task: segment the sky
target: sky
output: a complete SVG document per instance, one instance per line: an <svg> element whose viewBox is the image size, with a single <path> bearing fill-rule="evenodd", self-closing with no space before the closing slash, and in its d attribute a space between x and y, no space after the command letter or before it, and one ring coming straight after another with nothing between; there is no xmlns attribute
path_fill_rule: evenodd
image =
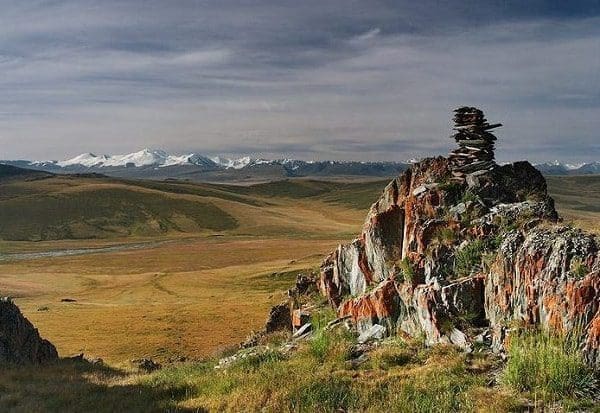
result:
<svg viewBox="0 0 600 413"><path fill-rule="evenodd" d="M567 162L600 161L600 0L581 1L547 0L461 1L305 0L298 1L84 0L0 0L0 159L65 159L84 152L115 154L132 152L147 147L178 153L193 152L234 156L244 154L274 158L376 160L397 161L447 153L455 144L450 137L452 109L464 105L481 107L490 121L505 124L496 132L498 161L528 159L535 162L557 159Z"/></svg>

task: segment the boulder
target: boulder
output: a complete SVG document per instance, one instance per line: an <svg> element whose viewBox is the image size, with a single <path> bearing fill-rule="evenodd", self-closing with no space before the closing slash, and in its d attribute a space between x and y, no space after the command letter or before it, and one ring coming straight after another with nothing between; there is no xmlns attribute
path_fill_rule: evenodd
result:
<svg viewBox="0 0 600 413"><path fill-rule="evenodd" d="M162 368L161 364L158 363L151 359L147 358L143 358L141 359L137 359L131 360L132 364L134 364L140 371L148 373L158 370Z"/></svg>
<svg viewBox="0 0 600 413"><path fill-rule="evenodd" d="M504 332L515 320L528 325L538 325L545 329L563 332L578 332L584 346L584 354L589 363L600 367L599 352L600 347L595 326L600 313L600 245L597 238L580 230L563 226L535 228L529 231L515 231L506 235L488 275L485 292L485 305L486 315L494 332L493 339L494 347L498 349L502 347L505 336Z"/></svg>
<svg viewBox="0 0 600 413"><path fill-rule="evenodd" d="M359 344L363 344L369 341L376 340L380 340L384 338L386 334L386 328L383 326L378 324L374 324L366 330L358 337L357 341Z"/></svg>
<svg viewBox="0 0 600 413"><path fill-rule="evenodd" d="M283 303L273 306L270 311L268 318L265 324L265 332L268 334L277 331L291 331L292 327L292 321L289 302L285 301Z"/></svg>
<svg viewBox="0 0 600 413"><path fill-rule="evenodd" d="M25 364L40 364L49 363L58 360L58 354L56 348L48 341L41 338L38 331L23 315L18 307L8 298L0 298L0 364L5 363L24 365Z"/></svg>

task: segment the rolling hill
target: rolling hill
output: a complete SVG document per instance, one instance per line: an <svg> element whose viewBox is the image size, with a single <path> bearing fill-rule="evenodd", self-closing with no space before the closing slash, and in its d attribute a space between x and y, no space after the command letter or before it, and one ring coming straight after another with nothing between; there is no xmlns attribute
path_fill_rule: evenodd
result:
<svg viewBox="0 0 600 413"><path fill-rule="evenodd" d="M359 211L367 209L386 184L387 180L361 182L325 181L302 179L288 179L246 186L218 184L122 179L90 174L60 175L0 165L0 240L38 240L106 238L137 236L154 236L172 233L198 233L273 234L279 231L304 232L309 225L318 225L318 219L313 222L294 222L294 215L303 210L317 211L320 205L337 205L341 208ZM589 229L596 228L595 221L600 211L600 176L557 176L548 178L549 191L556 199L558 208L565 217Z"/></svg>
<svg viewBox="0 0 600 413"><path fill-rule="evenodd" d="M369 206L372 199L385 185L386 181L354 183L301 180L285 180L250 186L198 184L183 182L121 179L95 175L57 175L5 166L2 175L12 178L0 180L0 240L38 240L108 238L131 236L153 236L171 233L201 233L205 234L226 233L248 234L304 231L303 226L319 225L318 219L294 223L294 216L303 210L317 212L320 203L337 204L344 209L363 210Z"/></svg>

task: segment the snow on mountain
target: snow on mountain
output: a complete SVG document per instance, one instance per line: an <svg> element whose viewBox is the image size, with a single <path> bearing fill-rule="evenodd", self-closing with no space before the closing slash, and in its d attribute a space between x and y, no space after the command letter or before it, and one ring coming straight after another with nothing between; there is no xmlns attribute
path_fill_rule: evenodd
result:
<svg viewBox="0 0 600 413"><path fill-rule="evenodd" d="M108 158L105 156L98 156L92 153L85 153L77 156L73 158L67 160L56 162L56 166L57 165L61 167L65 167L75 165L79 165L87 167L95 166L104 162Z"/></svg>
<svg viewBox="0 0 600 413"><path fill-rule="evenodd" d="M114 167L119 166L127 166L128 164L132 164L137 167L151 165L160 165L164 164L169 156L165 151L159 150L152 150L147 148L140 151L129 154L121 155L114 155L107 157L106 161L104 161L102 166L110 166Z"/></svg>
<svg viewBox="0 0 600 413"><path fill-rule="evenodd" d="M178 166L185 165L192 165L210 167L216 167L217 165L214 161L204 156L193 153L183 155L168 155L164 162L158 166L161 167Z"/></svg>
<svg viewBox="0 0 600 413"><path fill-rule="evenodd" d="M169 154L161 150L152 150L147 148L140 151L128 154L118 155L106 155L98 156L92 153L85 153L64 161L52 162L54 164L61 167L85 167L90 168L94 167L98 168L107 167L124 167L132 165L136 167L149 166L153 165L161 167L184 165L191 165L211 167L216 167L215 163L208 158L198 154L192 153L181 155L177 155ZM32 165L46 165L49 161L32 163Z"/></svg>
<svg viewBox="0 0 600 413"><path fill-rule="evenodd" d="M217 156L210 159L215 163L228 169L241 169L251 164L254 160L250 157L246 156L238 159L223 158Z"/></svg>
<svg viewBox="0 0 600 413"><path fill-rule="evenodd" d="M307 161L287 158L272 160L247 156L236 158L227 158L218 156L208 157L197 153L177 154L170 154L162 150L150 149L146 148L140 151L128 154L116 155L96 155L92 153L84 153L69 159L60 161L1 161L16 166L57 172L64 168L67 171L91 170L103 173L119 173L120 168L142 167L146 169L167 168L163 174L169 174L168 170L181 166L188 167L199 167L195 171L212 171L222 169L240 170L245 168L249 170L255 167L271 165L279 165L287 176L343 175L388 176L415 162L415 158L402 162L372 162L350 161ZM533 165L543 173L550 175L600 174L600 162L578 163L565 163L556 160ZM262 173L258 167L255 173ZM101 169L110 167L107 171Z"/></svg>

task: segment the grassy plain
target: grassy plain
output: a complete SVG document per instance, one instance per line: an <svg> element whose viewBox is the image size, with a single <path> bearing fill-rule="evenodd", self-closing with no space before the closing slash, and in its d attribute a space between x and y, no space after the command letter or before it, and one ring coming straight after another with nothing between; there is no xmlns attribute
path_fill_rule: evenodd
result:
<svg viewBox="0 0 600 413"><path fill-rule="evenodd" d="M365 209L385 182L370 184L327 183L312 181L281 182L247 187L217 185L131 181L97 178L59 176L37 180L15 180L4 184L0 200L1 234L9 240L0 241L0 253L8 254L138 245L139 248L75 255L16 260L0 256L0 294L12 296L27 316L64 356L80 352L103 359L115 365L126 365L131 358L151 357L161 361L181 357L198 358L210 355L243 340L251 330L261 327L270 306L282 299L282 293L291 285L296 273L316 268L321 260L337 243L354 235L359 230ZM89 234L97 238L48 240L48 236L79 237ZM39 239L35 242L14 239ZM66 298L77 301L61 302Z"/></svg>
<svg viewBox="0 0 600 413"><path fill-rule="evenodd" d="M360 229L367 209L385 186L386 181L356 182L284 181L243 187L203 184L131 181L106 178L58 177L0 182L0 291L0 295L11 295L42 334L56 345L62 357L83 351L89 357L102 357L109 365L102 367L65 362L43 370L5 370L0 377L0 410L33 411L48 410L65 411L185 411L257 409L260 404L275 412L285 402L330 411L337 406L378 408L377 398L408 410L419 408L434 412L436 407L484 411L492 405L499 411L514 409L515 398L501 392L492 392L475 373L483 364L487 373L495 367L483 360L465 364L464 355L445 350L422 353L417 347L394 347L375 358L369 369L356 371L345 364L340 344L328 343L324 350L335 356L324 365L310 348L303 349L292 361L263 360L229 374L213 373L212 362L205 359L243 340L251 330L262 327L269 307L280 301L298 272L312 270L339 242L351 239ZM600 177L549 177L549 189L566 221L600 233ZM137 248L67 256L13 260L1 255L115 246L138 244ZM128 360L147 356L164 363L182 356L194 360L148 376L131 373ZM285 404L287 410L303 410L292 404ZM76 302L60 302L65 297Z"/></svg>

